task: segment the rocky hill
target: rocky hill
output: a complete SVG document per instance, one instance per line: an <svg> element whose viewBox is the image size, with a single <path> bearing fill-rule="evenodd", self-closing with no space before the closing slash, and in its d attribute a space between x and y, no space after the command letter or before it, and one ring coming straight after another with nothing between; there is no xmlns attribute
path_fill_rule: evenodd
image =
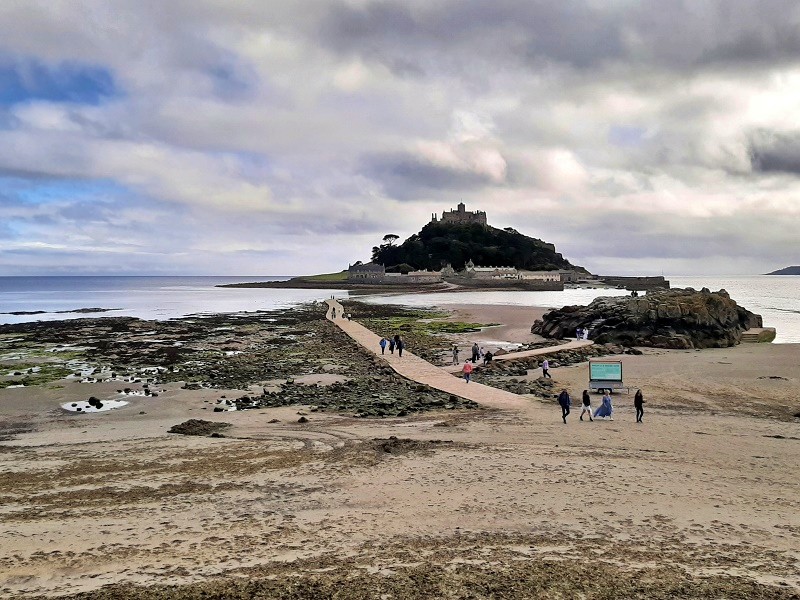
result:
<svg viewBox="0 0 800 600"><path fill-rule="evenodd" d="M800 266L790 266L785 268L774 271L766 274L767 275L800 275Z"/></svg>
<svg viewBox="0 0 800 600"><path fill-rule="evenodd" d="M587 306L569 306L548 312L531 327L532 332L547 337L558 338L574 336L576 328L589 328L589 338L598 343L616 343L628 346L649 346L665 348L684 349L734 346L741 341L742 333L749 328L762 326L762 317L739 306L724 289L713 293L704 287L701 291L677 288L658 292L650 292L644 297L600 297Z"/></svg>
<svg viewBox="0 0 800 600"><path fill-rule="evenodd" d="M456 224L437 222L430 222L418 233L411 236L401 244L386 243L373 248L372 261L389 267L405 264L417 269L437 270L449 264L458 271L471 259L477 266L511 266L519 269L532 270L585 269L573 265L557 252L554 245L524 235L511 228L501 229L479 224Z"/></svg>

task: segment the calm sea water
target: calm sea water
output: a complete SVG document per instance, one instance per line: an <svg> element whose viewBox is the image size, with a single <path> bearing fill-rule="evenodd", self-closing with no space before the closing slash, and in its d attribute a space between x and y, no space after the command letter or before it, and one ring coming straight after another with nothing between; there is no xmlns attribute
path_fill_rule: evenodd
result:
<svg viewBox="0 0 800 600"><path fill-rule="evenodd" d="M218 284L288 279L286 277L263 276L259 277L0 277L0 313L42 310L44 314L28 315L0 314L0 324L85 317L130 316L148 319L169 319L187 315L280 309L311 301L322 300L333 294L343 298L348 293L338 289L319 290L253 288L217 288ZM763 316L765 326L776 327L778 343L800 343L800 276L691 277L668 277L674 287L707 287L713 291L723 288L742 306ZM400 304L412 306L445 306L455 304L509 304L523 306L559 307L572 304L588 304L597 296L626 295L624 290L569 289L562 292L475 292L385 295L359 298L374 302ZM114 311L89 315L57 312L93 307L119 309Z"/></svg>
<svg viewBox="0 0 800 600"><path fill-rule="evenodd" d="M691 287L698 289L706 287L713 291L725 289L738 304L762 316L765 326L777 328L776 343L800 343L800 276L684 277L672 276L668 278L673 287ZM587 305L598 296L618 296L630 294L624 290L606 289L568 289L561 292L542 291L494 292L473 292L418 294L372 297L368 301L415 306L444 306L456 304L503 304L559 308L566 305Z"/></svg>
<svg viewBox="0 0 800 600"><path fill-rule="evenodd" d="M285 280L290 277L263 276L259 277L121 277L0 277L0 313L24 311L47 311L43 314L27 315L0 314L0 324L45 320L57 320L83 317L130 316L146 319L164 320L194 314L226 313L278 309L325 298L333 294L342 296L347 294L338 290L311 290L256 288L220 288L215 286L228 283ZM85 314L56 312L73 310L81 308L117 309L109 312Z"/></svg>

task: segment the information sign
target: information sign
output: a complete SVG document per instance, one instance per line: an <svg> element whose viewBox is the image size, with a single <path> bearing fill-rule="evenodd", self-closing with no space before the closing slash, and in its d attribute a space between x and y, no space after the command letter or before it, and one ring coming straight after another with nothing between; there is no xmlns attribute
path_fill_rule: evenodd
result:
<svg viewBox="0 0 800 600"><path fill-rule="evenodd" d="M590 380L613 381L622 381L622 363L617 361L613 362L590 362Z"/></svg>

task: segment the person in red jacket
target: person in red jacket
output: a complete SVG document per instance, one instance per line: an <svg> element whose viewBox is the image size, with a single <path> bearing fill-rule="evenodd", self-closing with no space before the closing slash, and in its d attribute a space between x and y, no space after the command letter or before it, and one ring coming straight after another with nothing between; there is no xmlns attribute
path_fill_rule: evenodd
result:
<svg viewBox="0 0 800 600"><path fill-rule="evenodd" d="M470 382L470 379L473 368L472 364L467 360L464 364L462 370L465 381L468 383Z"/></svg>

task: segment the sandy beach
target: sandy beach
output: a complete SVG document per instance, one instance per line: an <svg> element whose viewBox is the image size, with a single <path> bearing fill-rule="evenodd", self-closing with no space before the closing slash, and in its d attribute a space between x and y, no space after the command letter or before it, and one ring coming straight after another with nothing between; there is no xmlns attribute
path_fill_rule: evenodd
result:
<svg viewBox="0 0 800 600"><path fill-rule="evenodd" d="M574 409L565 426L556 402L526 394L524 409L441 410L383 419L353 417L296 406L229 412L208 410L221 394L240 395L242 390L183 389L179 382L160 384L158 397L130 396L126 407L98 414L70 414L58 404L86 399L88 385L73 381L60 388L8 388L0 390L0 593L5 597L156 598L245 597L339 598L571 598L798 598L800 594L800 418L800 347L790 344L748 344L732 348L695 351L644 349L641 355L620 355L631 394L614 393L614 421L579 422L580 394L588 380L586 363L553 368L554 387L571 391ZM536 342L529 325L544 311L524 307L454 306L454 319L501 325L453 337L463 345ZM230 423L220 438L176 435L167 430L190 418ZM640 387L646 399L644 423L634 423L633 392ZM91 383L92 395L113 394L119 383ZM520 381L535 381L541 373L531 369Z"/></svg>

